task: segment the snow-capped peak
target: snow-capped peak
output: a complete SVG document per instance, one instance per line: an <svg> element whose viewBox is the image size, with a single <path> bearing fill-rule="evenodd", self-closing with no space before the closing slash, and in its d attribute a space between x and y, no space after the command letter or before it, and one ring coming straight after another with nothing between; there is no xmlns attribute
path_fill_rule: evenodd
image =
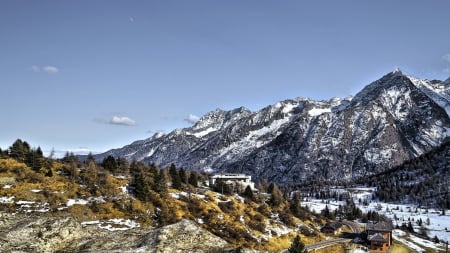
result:
<svg viewBox="0 0 450 253"><path fill-rule="evenodd" d="M449 84L450 84L450 77L448 78L444 81L444 83Z"/></svg>
<svg viewBox="0 0 450 253"><path fill-rule="evenodd" d="M403 74L400 68L397 67L392 73L395 74L401 74L402 75Z"/></svg>

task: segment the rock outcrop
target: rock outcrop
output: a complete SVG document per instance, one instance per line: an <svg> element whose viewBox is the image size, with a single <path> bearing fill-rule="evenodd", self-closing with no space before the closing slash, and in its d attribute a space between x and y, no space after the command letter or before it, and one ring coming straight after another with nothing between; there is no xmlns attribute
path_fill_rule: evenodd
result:
<svg viewBox="0 0 450 253"><path fill-rule="evenodd" d="M124 231L110 231L89 225L83 225L71 216L60 217L36 216L20 214L0 213L0 252L22 252L26 253L35 252L43 253L48 252L118 252L149 252L153 253L174 252L226 252L230 249L230 245L222 239L199 227L195 222L188 220L183 220L177 223L157 229L149 228L135 228Z"/></svg>

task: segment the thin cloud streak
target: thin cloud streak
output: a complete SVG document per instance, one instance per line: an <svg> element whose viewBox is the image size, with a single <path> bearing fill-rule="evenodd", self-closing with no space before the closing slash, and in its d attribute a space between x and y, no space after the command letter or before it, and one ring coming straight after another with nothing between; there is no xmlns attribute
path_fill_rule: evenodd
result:
<svg viewBox="0 0 450 253"><path fill-rule="evenodd" d="M31 71L36 72L34 73L44 72L48 74L55 74L59 72L59 68L58 68L54 66L48 65L43 67L39 67L39 66L34 65L31 67Z"/></svg>
<svg viewBox="0 0 450 253"><path fill-rule="evenodd" d="M132 126L136 125L136 121L128 117L113 116L113 118L108 122L111 124L115 125Z"/></svg>
<svg viewBox="0 0 450 253"><path fill-rule="evenodd" d="M45 66L41 69L45 72L49 74L55 74L59 72L59 69L57 67L51 66Z"/></svg>

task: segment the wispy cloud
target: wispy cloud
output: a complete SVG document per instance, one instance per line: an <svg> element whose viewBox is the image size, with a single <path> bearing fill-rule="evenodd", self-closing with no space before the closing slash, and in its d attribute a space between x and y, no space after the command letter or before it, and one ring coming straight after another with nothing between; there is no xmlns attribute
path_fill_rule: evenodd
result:
<svg viewBox="0 0 450 253"><path fill-rule="evenodd" d="M136 125L136 121L130 118L131 117L119 116L112 116L112 117L108 119L103 117L95 118L94 121L95 122L103 124L119 125L126 126L132 126Z"/></svg>
<svg viewBox="0 0 450 253"><path fill-rule="evenodd" d="M129 17L128 21L129 19L129 22L134 22L134 18L133 17Z"/></svg>
<svg viewBox="0 0 450 253"><path fill-rule="evenodd" d="M113 116L111 120L108 122L111 124L117 125L132 126L136 125L136 121L128 117L114 116Z"/></svg>
<svg viewBox="0 0 450 253"><path fill-rule="evenodd" d="M183 120L191 124L193 124L197 122L200 118L201 117L191 114L189 115Z"/></svg>
<svg viewBox="0 0 450 253"><path fill-rule="evenodd" d="M41 67L34 65L31 68L32 71L36 73L41 72L41 71L46 73L49 74L55 74L59 72L59 68L58 68L54 66L46 65L48 66Z"/></svg>
<svg viewBox="0 0 450 253"><path fill-rule="evenodd" d="M55 74L59 72L59 69L57 67L51 66L45 66L41 69L45 72L49 74Z"/></svg>

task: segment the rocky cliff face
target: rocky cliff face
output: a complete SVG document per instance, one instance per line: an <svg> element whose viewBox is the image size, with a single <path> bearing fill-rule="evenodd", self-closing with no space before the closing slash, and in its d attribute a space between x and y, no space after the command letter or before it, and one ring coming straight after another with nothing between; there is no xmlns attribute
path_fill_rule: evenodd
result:
<svg viewBox="0 0 450 253"><path fill-rule="evenodd" d="M307 179L321 177L325 179L350 179L382 171L426 152L438 145L448 136L450 103L450 82L423 80L404 75L399 71L394 71L367 86L353 98L324 101L315 101L303 98L283 101L254 112L241 108L230 111L215 110L202 117L193 127L176 130L166 135L157 135L149 139L133 143L120 149L112 150L96 157L100 160L109 155L125 157L165 166L173 163L178 166L194 170L244 172L260 179L264 178L282 183L295 184Z"/></svg>
<svg viewBox="0 0 450 253"><path fill-rule="evenodd" d="M197 226L194 222L187 220L158 229L148 229L136 228L125 231L109 231L93 226L83 226L72 217L41 217L4 213L0 213L0 252L123 252L149 252L153 253L186 252L226 252L231 249L226 241Z"/></svg>

